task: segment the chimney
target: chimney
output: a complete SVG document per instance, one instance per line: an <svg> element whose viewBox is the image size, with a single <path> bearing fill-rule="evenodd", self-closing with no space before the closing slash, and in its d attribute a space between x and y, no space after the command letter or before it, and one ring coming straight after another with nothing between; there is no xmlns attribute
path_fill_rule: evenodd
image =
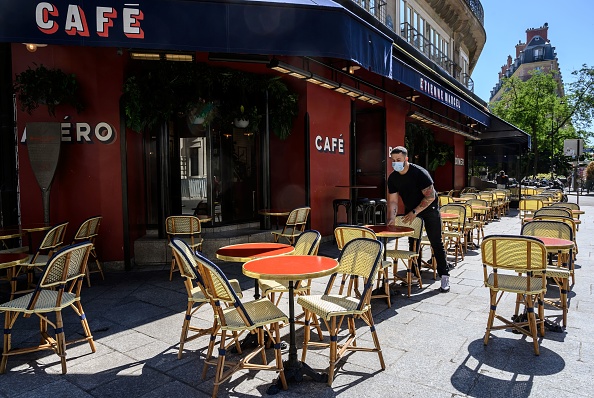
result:
<svg viewBox="0 0 594 398"><path fill-rule="evenodd" d="M526 30L527 37L526 39L526 43L529 43L535 36L539 36L545 41L543 42L547 42L548 38L548 23L545 22L544 25L539 28L533 28Z"/></svg>
<svg viewBox="0 0 594 398"><path fill-rule="evenodd" d="M522 43L520 40L519 42L516 46L516 58L518 58L519 57L521 52L525 49L526 43Z"/></svg>
<svg viewBox="0 0 594 398"><path fill-rule="evenodd" d="M507 62L507 67L510 67L512 64L512 59L511 55L508 55Z"/></svg>

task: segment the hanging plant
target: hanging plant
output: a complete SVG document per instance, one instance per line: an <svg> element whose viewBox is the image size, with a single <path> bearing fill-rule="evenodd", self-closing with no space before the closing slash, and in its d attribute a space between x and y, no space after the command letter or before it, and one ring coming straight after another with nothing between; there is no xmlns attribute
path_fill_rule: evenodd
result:
<svg viewBox="0 0 594 398"><path fill-rule="evenodd" d="M270 123L272 132L282 140L288 138L291 133L293 122L298 113L298 96L290 91L288 87L280 80L280 77L276 77L269 80L266 88L268 89L270 109Z"/></svg>
<svg viewBox="0 0 594 398"><path fill-rule="evenodd" d="M199 99L199 101L195 103L190 103L188 113L188 119L191 124L207 126L212 122L216 115L217 108L215 103L211 101L207 101L203 99Z"/></svg>
<svg viewBox="0 0 594 398"><path fill-rule="evenodd" d="M79 87L75 74L68 74L59 69L49 69L42 65L37 66L35 63L35 68L28 67L28 69L16 75L13 88L21 105L21 109L30 114L41 105L47 106L48 112L51 116L55 116L55 110L57 105L63 104L70 105L75 108L78 113L85 108L79 97Z"/></svg>

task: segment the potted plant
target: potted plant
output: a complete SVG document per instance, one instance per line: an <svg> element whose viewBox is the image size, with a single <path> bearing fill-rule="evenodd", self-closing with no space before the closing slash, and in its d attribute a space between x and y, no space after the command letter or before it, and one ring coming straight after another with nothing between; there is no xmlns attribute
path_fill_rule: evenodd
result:
<svg viewBox="0 0 594 398"><path fill-rule="evenodd" d="M212 122L216 115L216 104L212 101L207 101L201 98L196 102L192 102L188 105L188 109L187 113L189 122L195 125L202 125L206 126Z"/></svg>
<svg viewBox="0 0 594 398"><path fill-rule="evenodd" d="M21 105L21 109L30 114L41 105L47 105L49 115L55 116L55 109L58 104L67 104L73 106L78 113L84 108L83 104L79 97L79 87L75 74L68 74L59 69L49 69L42 65L37 66L35 63L35 68L28 67L28 69L16 75L15 79L14 90Z"/></svg>

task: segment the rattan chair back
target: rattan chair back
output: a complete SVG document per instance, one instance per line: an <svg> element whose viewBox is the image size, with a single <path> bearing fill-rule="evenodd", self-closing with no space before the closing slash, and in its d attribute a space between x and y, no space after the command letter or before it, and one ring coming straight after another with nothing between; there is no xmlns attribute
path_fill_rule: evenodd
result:
<svg viewBox="0 0 594 398"><path fill-rule="evenodd" d="M460 230L463 230L467 219L466 208L465 202L464 204L451 204L441 207L440 210L441 213L450 213L458 215L458 219L450 221L450 224ZM480 199L483 200L485 199Z"/></svg>
<svg viewBox="0 0 594 398"><path fill-rule="evenodd" d="M99 229L100 224L103 216L96 216L87 219L83 221L76 233L73 239L73 243L81 241L88 240L93 241L96 236L98 235Z"/></svg>
<svg viewBox="0 0 594 398"><path fill-rule="evenodd" d="M179 265L180 273L182 277L190 280L194 280L202 284L202 280L198 271L194 265L194 252L186 242L177 237L173 237L168 245L172 248L172 252L178 265Z"/></svg>
<svg viewBox="0 0 594 398"><path fill-rule="evenodd" d="M543 272L543 278L547 266L546 255L547 253L546 248L542 242L536 238L524 236L506 235L493 235L485 237L481 245L481 250L483 267L488 267L526 273L531 271L538 272ZM497 286L497 275L495 272L495 286ZM486 281L487 272L485 269L485 283ZM546 291L546 282L543 287ZM530 278L527 278L529 283Z"/></svg>
<svg viewBox="0 0 594 398"><path fill-rule="evenodd" d="M460 198L471 199L477 199L478 197L478 193L465 193L461 195L460 194Z"/></svg>
<svg viewBox="0 0 594 398"><path fill-rule="evenodd" d="M334 233L337 244L339 250L342 250L345 245L352 240L358 238L362 238L377 239L376 235L374 231L368 228L361 226L350 225L346 226L340 226L335 229Z"/></svg>
<svg viewBox="0 0 594 398"><path fill-rule="evenodd" d="M317 255L319 248L321 240L321 235L318 231L314 230L307 230L302 233L297 239L295 243L295 249L292 255Z"/></svg>
<svg viewBox="0 0 594 398"><path fill-rule="evenodd" d="M362 277L364 280L364 289L361 295L357 310L361 309L370 300L372 287L376 277L381 263L383 251L383 244L379 241L375 239L365 238L357 238L350 241L344 246L338 259L339 264L335 273L331 276L326 288L325 294L330 294L336 276L340 274L347 275L353 277ZM352 295L353 291L347 291L346 295Z"/></svg>
<svg viewBox="0 0 594 398"><path fill-rule="evenodd" d="M202 277L203 278L207 293L214 302L222 302L234 305L236 308L239 307L243 308L240 300L226 276L218 267L203 255L200 253L195 253L194 258L197 262L199 266L199 272Z"/></svg>
<svg viewBox="0 0 594 398"><path fill-rule="evenodd" d="M437 198L439 198L439 205L442 206L449 203L452 203L453 201L452 197L448 195L441 195Z"/></svg>
<svg viewBox="0 0 594 398"><path fill-rule="evenodd" d="M64 238L68 222L66 222L55 226L49 230L44 237L39 247L39 251L50 250L48 251L54 250L64 244Z"/></svg>
<svg viewBox="0 0 594 398"><path fill-rule="evenodd" d="M419 242L422 237L423 225L423 219L419 217L415 217L411 223L407 223L403 221L404 216L397 216L395 219L395 225L398 226L413 228L415 232L410 236ZM450 204L446 206L451 206Z"/></svg>
<svg viewBox="0 0 594 398"><path fill-rule="evenodd" d="M523 235L537 237L545 237L565 239L572 241L574 240L573 231L570 225L560 221L544 220L537 220L528 222L522 225L521 234Z"/></svg>
<svg viewBox="0 0 594 398"><path fill-rule="evenodd" d="M521 199L519 202L519 206L518 208L520 212L527 213L532 213L542 208L543 206L543 202L541 198L529 198L525 199Z"/></svg>
<svg viewBox="0 0 594 398"><path fill-rule="evenodd" d="M181 235L192 236L201 233L201 225L199 219L196 217L183 215L185 216L173 216L167 217L166 222L166 233L169 235Z"/></svg>
<svg viewBox="0 0 594 398"><path fill-rule="evenodd" d="M545 207L540 209L535 212L534 213L533 217L544 216L556 216L572 218L571 210L563 208L557 208Z"/></svg>
<svg viewBox="0 0 594 398"><path fill-rule="evenodd" d="M84 242L65 247L56 252L48 262L35 290L36 293L43 289L57 287L63 289L65 285L72 281L82 277L84 273L92 243L88 242ZM33 298L37 295L34 293Z"/></svg>
<svg viewBox="0 0 594 398"><path fill-rule="evenodd" d="M550 207L557 207L566 208L572 210L580 210L580 206L578 204L569 202L558 202L560 203L555 203Z"/></svg>

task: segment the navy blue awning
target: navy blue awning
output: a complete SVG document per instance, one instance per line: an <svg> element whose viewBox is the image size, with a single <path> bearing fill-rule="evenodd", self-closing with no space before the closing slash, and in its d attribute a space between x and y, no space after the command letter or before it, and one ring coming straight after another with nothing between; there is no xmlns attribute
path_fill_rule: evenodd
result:
<svg viewBox="0 0 594 398"><path fill-rule="evenodd" d="M0 1L0 42L21 42L87 46L95 46L249 54L328 57L352 61L377 74L390 77L392 72L392 39L334 1L326 0L230 0L211 1L191 0L144 0L137 2L127 2L120 0L87 1L83 0L54 0L46 2L38 0Z"/></svg>

